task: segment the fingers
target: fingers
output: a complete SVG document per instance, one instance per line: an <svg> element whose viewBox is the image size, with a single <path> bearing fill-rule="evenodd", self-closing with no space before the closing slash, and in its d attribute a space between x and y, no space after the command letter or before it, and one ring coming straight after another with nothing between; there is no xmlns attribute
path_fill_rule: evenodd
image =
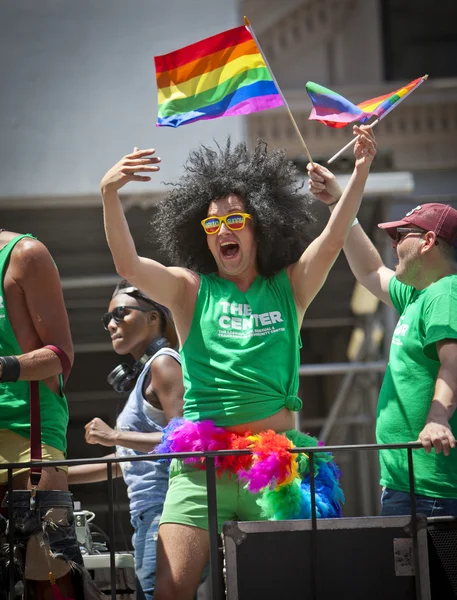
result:
<svg viewBox="0 0 457 600"><path fill-rule="evenodd" d="M318 194L326 189L326 187L325 183L320 183L322 182L311 180L312 179L308 180L308 187L311 193L316 194Z"/></svg>
<svg viewBox="0 0 457 600"><path fill-rule="evenodd" d="M149 156L156 151L150 149L148 150L140 151L135 147L134 152L124 158L124 163L120 169L122 174L130 181L146 182L151 181L151 177L144 175L140 175L137 173L146 172L155 172L161 170L158 165L161 161L161 157Z"/></svg>
<svg viewBox="0 0 457 600"><path fill-rule="evenodd" d="M151 177L145 176L130 176L129 179L130 181L134 181L145 182L151 181Z"/></svg>
<svg viewBox="0 0 457 600"><path fill-rule="evenodd" d="M90 443L88 444L94 443L92 439L92 431L94 427L94 419L93 419L85 425L85 439L86 443Z"/></svg>
<svg viewBox="0 0 457 600"><path fill-rule="evenodd" d="M152 172L160 170L160 167L156 165L145 164L135 165L127 164L122 167L121 171L125 174L133 174L136 172Z"/></svg>
<svg viewBox="0 0 457 600"><path fill-rule="evenodd" d="M456 440L451 431L446 428L445 430L436 430L431 432L421 433L418 440L423 446L426 452L430 454L432 447L438 455L442 451L445 456L449 456L451 448L455 448L456 444Z"/></svg>
<svg viewBox="0 0 457 600"><path fill-rule="evenodd" d="M142 158L132 159L126 158L124 162L125 164L130 166L137 165L146 165L157 164L161 162L161 158L159 157L150 157L148 158Z"/></svg>
<svg viewBox="0 0 457 600"><path fill-rule="evenodd" d="M432 446L431 440L429 436L424 436L424 437L419 439L419 440L422 444L426 453L430 453Z"/></svg>
<svg viewBox="0 0 457 600"><path fill-rule="evenodd" d="M442 434L436 444L435 441L433 444L436 452L439 453L440 450L437 449L437 445L440 446L445 456L449 456L451 448L454 448L456 443L455 439L450 430Z"/></svg>
<svg viewBox="0 0 457 600"><path fill-rule="evenodd" d="M362 157L367 156L372 159L376 154L376 142L373 137L369 136L360 128L354 127L354 133L358 135L354 149L354 153L356 157ZM357 133L358 130L361 133Z"/></svg>
<svg viewBox="0 0 457 600"><path fill-rule="evenodd" d="M306 168L309 176L317 181L325 181L325 178L329 178L333 176L333 175L328 169L321 165L317 163L312 164L308 163Z"/></svg>
<svg viewBox="0 0 457 600"><path fill-rule="evenodd" d="M323 177L317 172L313 170L308 172L308 175L310 179L310 181L315 182L323 183L325 182L325 178Z"/></svg>
<svg viewBox="0 0 457 600"><path fill-rule="evenodd" d="M149 173L150 172L155 172L160 170L160 167L156 166L134 166L130 167L126 166L121 169L122 174L126 176L129 180L134 181L138 181L149 180L152 178L148 177L144 178L144 176L138 180L139 175L137 173L145 172Z"/></svg>
<svg viewBox="0 0 457 600"><path fill-rule="evenodd" d="M146 156L155 154L155 149L148 149L140 150L136 147L135 147L133 152L129 154L127 154L125 158L132 159L141 158Z"/></svg>
<svg viewBox="0 0 457 600"><path fill-rule="evenodd" d="M360 133L356 135L358 135L356 143L356 146L362 144L366 147L369 148L376 148L376 142L374 138L370 136L363 132Z"/></svg>
<svg viewBox="0 0 457 600"><path fill-rule="evenodd" d="M353 128L353 134L356 135L364 135L370 138L375 142L375 137L374 135L372 126L368 125L363 125L359 126L355 125Z"/></svg>

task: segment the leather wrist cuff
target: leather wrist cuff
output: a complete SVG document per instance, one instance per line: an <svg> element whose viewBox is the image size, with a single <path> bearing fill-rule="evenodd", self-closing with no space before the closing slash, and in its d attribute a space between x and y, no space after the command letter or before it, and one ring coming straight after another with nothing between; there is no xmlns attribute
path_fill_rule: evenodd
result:
<svg viewBox="0 0 457 600"><path fill-rule="evenodd" d="M0 358L0 362L2 366L2 372L0 378L0 382L14 382L18 381L20 374L21 369L19 361L16 356L4 356Z"/></svg>

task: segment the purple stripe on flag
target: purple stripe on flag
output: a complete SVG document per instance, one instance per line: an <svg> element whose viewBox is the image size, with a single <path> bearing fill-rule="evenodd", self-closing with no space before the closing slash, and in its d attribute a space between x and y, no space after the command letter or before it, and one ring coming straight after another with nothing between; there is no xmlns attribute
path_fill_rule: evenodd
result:
<svg viewBox="0 0 457 600"><path fill-rule="evenodd" d="M262 96L244 100L229 109L222 114L225 116L242 115L267 109L278 107L283 105L282 98L277 94L270 95Z"/></svg>
<svg viewBox="0 0 457 600"><path fill-rule="evenodd" d="M326 109L319 107L319 110L317 112L316 108L312 108L309 118L309 120L325 120L331 122L348 124L356 121L365 122L371 117L373 113L365 113L362 111L360 111L356 114L348 112L335 113L335 110L330 108Z"/></svg>

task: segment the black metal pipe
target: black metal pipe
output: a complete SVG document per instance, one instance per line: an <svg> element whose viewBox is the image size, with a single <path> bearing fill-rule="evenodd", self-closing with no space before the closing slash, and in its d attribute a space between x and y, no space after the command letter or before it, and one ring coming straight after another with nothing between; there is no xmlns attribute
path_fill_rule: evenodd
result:
<svg viewBox="0 0 457 600"><path fill-rule="evenodd" d="M218 529L217 506L216 478L215 461L214 456L206 456L206 472L207 492L208 514L209 537L210 551L210 564L212 600L222 600L223 598L221 585L223 573L219 550L219 538Z"/></svg>
<svg viewBox="0 0 457 600"><path fill-rule="evenodd" d="M410 497L411 519L411 524L413 540L413 554L415 575L416 595L417 600L422 600L422 586L419 557L418 533L417 516L417 509L415 493L414 473L413 462L412 448L408 447L407 449L408 465L409 489Z"/></svg>
<svg viewBox="0 0 457 600"><path fill-rule="evenodd" d="M317 584L318 560L317 535L317 517L316 510L315 487L314 464L314 453L309 451L310 490L311 504L311 523L312 527L311 536L311 582L312 600L318 600Z"/></svg>
<svg viewBox="0 0 457 600"><path fill-rule="evenodd" d="M26 467L36 466L39 467L73 466L91 464L111 464L129 461L129 462L165 459L205 458L209 456L244 455L252 454L252 450L223 450L211 452L193 452L153 455L148 454L125 457L80 459L69 459L63 460L21 463L5 463L2 468L22 469ZM290 452L295 453L326 452L368 450L396 449L409 448L415 449L422 448L421 442L409 442L401 444L369 444L338 446L300 447L296 447L289 450Z"/></svg>
<svg viewBox="0 0 457 600"><path fill-rule="evenodd" d="M8 468L7 476L8 476L7 496L8 500L8 543L9 565L9 594L10 600L15 600L15 584L14 580L15 576L14 555L14 515L13 492L13 473L12 468Z"/></svg>
<svg viewBox="0 0 457 600"><path fill-rule="evenodd" d="M115 548L115 534L114 511L113 477L112 474L112 464L108 462L107 467L108 500L109 539L110 541L109 549L110 557L110 572L111 594L111 599L116 600L116 591L117 587L116 582Z"/></svg>

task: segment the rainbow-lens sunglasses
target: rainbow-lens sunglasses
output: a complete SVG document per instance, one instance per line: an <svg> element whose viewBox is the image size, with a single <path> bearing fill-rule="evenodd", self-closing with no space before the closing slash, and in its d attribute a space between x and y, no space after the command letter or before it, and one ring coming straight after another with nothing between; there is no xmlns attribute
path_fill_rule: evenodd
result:
<svg viewBox="0 0 457 600"><path fill-rule="evenodd" d="M244 229L247 219L253 220L251 214L239 212L240 213L232 213L222 216L214 216L208 217L202 220L201 223L206 234L210 235L218 233L223 223L225 224L227 228L233 231L238 231Z"/></svg>

